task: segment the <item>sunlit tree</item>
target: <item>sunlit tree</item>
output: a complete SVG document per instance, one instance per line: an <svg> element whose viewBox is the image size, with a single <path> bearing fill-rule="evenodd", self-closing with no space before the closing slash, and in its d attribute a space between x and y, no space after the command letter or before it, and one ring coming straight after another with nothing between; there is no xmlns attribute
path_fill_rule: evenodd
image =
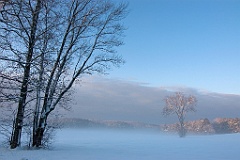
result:
<svg viewBox="0 0 240 160"><path fill-rule="evenodd" d="M196 97L192 95L187 96L186 97L184 93L180 92L176 92L175 95L169 96L168 96L164 99L165 103L165 107L163 108L163 112L162 112L164 116L169 116L167 115L175 114L177 117L178 118L180 127L179 126L178 132L179 130L179 135L180 137L184 137L186 134L186 130L184 126L184 124L185 118L188 112L195 112L196 110L195 108L197 101Z"/></svg>

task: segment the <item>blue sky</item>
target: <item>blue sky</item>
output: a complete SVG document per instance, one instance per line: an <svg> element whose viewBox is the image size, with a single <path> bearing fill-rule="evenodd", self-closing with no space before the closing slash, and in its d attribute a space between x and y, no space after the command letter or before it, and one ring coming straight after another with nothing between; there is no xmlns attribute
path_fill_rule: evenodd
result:
<svg viewBox="0 0 240 160"><path fill-rule="evenodd" d="M109 77L144 83L156 87L182 86L195 88L212 92L216 92L234 94L240 94L240 8L240 0L124 0L129 2L129 8L130 12L127 18L123 22L128 29L125 33L126 36L124 40L125 45L117 49L126 61L126 64L118 69L115 68L109 72Z"/></svg>

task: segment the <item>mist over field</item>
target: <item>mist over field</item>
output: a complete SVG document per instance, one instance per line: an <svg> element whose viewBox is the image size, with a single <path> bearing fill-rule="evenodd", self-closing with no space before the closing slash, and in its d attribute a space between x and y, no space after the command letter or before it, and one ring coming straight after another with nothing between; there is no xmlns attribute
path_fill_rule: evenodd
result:
<svg viewBox="0 0 240 160"><path fill-rule="evenodd" d="M84 160L97 160L101 159L110 160L131 160L135 159L140 160L152 159L185 160L240 160L239 152L240 134L193 134L189 132L185 138L180 138L176 132L162 132L158 125L168 123L177 123L176 116L162 117L163 99L165 96L173 94L175 91L179 91L196 96L197 100L196 113L189 113L186 118L186 121L195 120L205 118L211 120L217 117L239 117L240 110L238 106L239 95L234 95L217 93L213 93L185 87L152 87L145 84L137 83L132 81L116 80L99 78L88 78L84 80L80 86L75 86L75 92L73 96L73 103L69 103L70 111L61 110L57 111L65 118L74 119L82 119L86 124L80 123L80 127L75 128L78 124L77 123L61 129L57 129L51 142L50 149L27 150L24 143L19 149L12 150L3 145L4 137L0 134L0 160L63 160L68 159L75 160L79 159ZM102 123L98 123L103 121L106 126L101 127ZM147 124L156 124L156 126L150 126ZM91 127L92 122L96 123ZM128 128L129 124L133 125Z"/></svg>
<svg viewBox="0 0 240 160"><path fill-rule="evenodd" d="M51 0L0 0L0 160L240 160L240 88L239 64L240 56L240 0L116 0L73 0L69 1Z"/></svg>
<svg viewBox="0 0 240 160"><path fill-rule="evenodd" d="M27 150L23 148L20 148L13 150L0 146L0 160L67 160L65 159L74 160L97 160L101 159L108 160L153 160L157 159L176 160L239 160L240 157L239 152L240 134L210 135L189 135L185 138L180 138L175 134L165 134L155 130L135 130L91 129L68 128L68 129L57 130L54 142L49 150L40 149L36 150Z"/></svg>
<svg viewBox="0 0 240 160"><path fill-rule="evenodd" d="M186 118L186 120L194 120L206 118L210 120L220 117L225 118L231 118L240 117L240 110L239 103L240 95L216 93L185 87L166 87L162 86L158 87L154 87L132 81L118 80L96 77L91 78L86 78L80 86L76 86L72 104L69 105L73 108L69 111L63 113L68 117L100 120L139 121L140 122L157 124L170 123L175 123L177 120L175 115L165 118L162 114L162 109L165 105L163 100L167 95L171 95L177 91L183 92L187 95L189 94L194 95L197 99L196 113L189 113Z"/></svg>

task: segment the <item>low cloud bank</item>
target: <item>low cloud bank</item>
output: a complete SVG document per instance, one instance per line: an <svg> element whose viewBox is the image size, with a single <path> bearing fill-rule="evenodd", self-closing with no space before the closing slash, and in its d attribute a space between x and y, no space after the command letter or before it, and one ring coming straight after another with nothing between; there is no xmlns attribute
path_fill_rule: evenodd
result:
<svg viewBox="0 0 240 160"><path fill-rule="evenodd" d="M192 94L197 97L198 102L197 105L197 112L188 114L185 120L191 120L204 118L213 119L217 117L240 117L240 107L239 103L240 95L233 95L204 92L195 89L184 87L179 88L175 87L174 88L166 87L150 87L140 83L128 81L95 77L89 77L82 80L81 85L75 86L75 92L73 96L73 103L71 104L72 110L65 113L67 117L80 118L103 120L137 121L147 123L159 124L176 122L177 120L175 116L163 117L161 112L164 105L163 100L165 96L172 94L176 91L180 91L186 94Z"/></svg>

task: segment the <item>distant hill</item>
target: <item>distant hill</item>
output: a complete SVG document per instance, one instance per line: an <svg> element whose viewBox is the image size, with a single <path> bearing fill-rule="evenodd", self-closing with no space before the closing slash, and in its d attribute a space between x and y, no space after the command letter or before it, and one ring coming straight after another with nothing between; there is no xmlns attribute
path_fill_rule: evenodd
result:
<svg viewBox="0 0 240 160"><path fill-rule="evenodd" d="M155 128L160 128L160 125L148 124L137 122L119 121L112 120L100 121L85 119L70 118L66 118L62 120L62 126L65 127L85 128L110 128L127 129L133 129L150 128L148 129Z"/></svg>
<svg viewBox="0 0 240 160"><path fill-rule="evenodd" d="M110 120L106 121L101 121L85 119L70 118L66 118L61 121L63 127L86 128L104 128L125 129L158 129L164 132L177 132L179 126L178 123L172 124L163 124L159 125L142 123L139 122L119 121ZM203 134L214 134L235 133L240 133L240 118L218 118L214 119L211 123L207 118L203 119L191 121L189 121L185 123L185 129L186 127L188 133Z"/></svg>

